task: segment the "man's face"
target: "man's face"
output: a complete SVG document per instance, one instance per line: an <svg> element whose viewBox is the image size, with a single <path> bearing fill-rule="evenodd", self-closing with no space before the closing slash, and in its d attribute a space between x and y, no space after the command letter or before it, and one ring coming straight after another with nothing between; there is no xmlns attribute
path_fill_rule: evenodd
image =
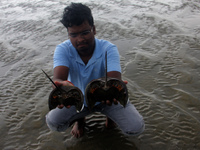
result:
<svg viewBox="0 0 200 150"><path fill-rule="evenodd" d="M78 26L75 25L71 27L68 27L68 33L70 40L72 44L77 50L79 53L84 55L86 53L90 52L94 50L95 41L93 40L95 39L94 36L96 33L95 26L91 27L87 21L84 22L84 23Z"/></svg>

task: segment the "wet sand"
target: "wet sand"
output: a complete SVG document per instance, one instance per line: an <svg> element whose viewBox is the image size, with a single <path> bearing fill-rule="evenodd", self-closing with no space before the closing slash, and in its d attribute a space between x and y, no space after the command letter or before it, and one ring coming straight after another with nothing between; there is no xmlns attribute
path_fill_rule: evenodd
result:
<svg viewBox="0 0 200 150"><path fill-rule="evenodd" d="M181 149L187 149L196 150L200 149L200 53L200 3L194 0L189 1L183 1L167 0L164 2L157 0L153 1L107 0L82 0L83 3L89 6L92 10L94 16L97 33L96 37L108 40L117 45L120 53L123 79L128 81L129 97L132 102L143 116L146 124L146 129L144 133L137 137L130 137L123 135L119 129L109 130L105 129L104 125L105 121L105 116L97 113L87 117L84 137L77 140L70 135L70 128L65 132L60 133L50 131L45 122L45 116L48 111L47 99L51 90L51 85L40 69L44 69L52 78L53 55L56 45L68 39L66 30L59 22L64 7L68 5L71 1L48 1L34 0L30 2L23 0L1 0L0 5L0 83L0 149L4 150L23 149L65 149L76 150L85 149L89 150L95 149L99 150L108 149L124 149L128 150L139 149L168 149L172 150ZM75 0L74 2L82 2Z"/></svg>

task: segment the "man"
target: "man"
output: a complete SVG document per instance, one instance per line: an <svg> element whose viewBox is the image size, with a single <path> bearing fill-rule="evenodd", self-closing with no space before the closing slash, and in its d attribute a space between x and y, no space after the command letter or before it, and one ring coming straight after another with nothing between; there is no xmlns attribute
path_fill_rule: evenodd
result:
<svg viewBox="0 0 200 150"><path fill-rule="evenodd" d="M100 40L95 38L96 30L95 28L91 11L88 7L80 3L72 3L71 5L65 8L61 22L66 27L68 32L69 40L62 43L57 46L54 55L54 82L59 86L75 86L79 88L83 93L87 85L91 80L99 78L105 76L105 54L107 50L107 63L108 67L107 76L109 77L116 78L121 80L121 71L119 54L116 46L105 40ZM125 134L133 135L137 135L143 132L144 128L144 122L142 117L135 108L128 100L128 102L125 108L119 104L116 99L113 100L113 104L107 100L106 103L97 103L93 109L89 110L84 100L84 107L81 112L77 113L75 106L70 106L64 107L63 105L59 105L56 109L51 110L46 116L46 122L50 129L58 131L64 131L69 127L75 122L71 133L77 138L82 136L85 123L85 116L86 116L93 112L100 112L107 116L106 123L106 127L112 127L116 124Z"/></svg>

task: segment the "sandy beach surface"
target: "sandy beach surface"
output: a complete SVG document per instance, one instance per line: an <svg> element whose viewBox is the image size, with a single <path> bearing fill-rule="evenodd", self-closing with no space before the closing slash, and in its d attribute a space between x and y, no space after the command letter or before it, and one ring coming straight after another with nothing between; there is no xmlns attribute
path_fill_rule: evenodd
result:
<svg viewBox="0 0 200 150"><path fill-rule="evenodd" d="M53 55L56 45L68 39L67 31L59 21L64 8L73 1L68 0L16 0L0 0L0 134L0 150L74 150L132 150L136 149L147 150L180 150L178 149L196 150L200 149L200 0L78 0L72 2L81 2L89 6L92 10L97 31L97 38L108 40L117 45L120 53L123 79L128 81L129 97L131 101L143 116L145 121L146 127L144 133L136 137L131 137L123 135L119 129L108 130L104 128L105 120L105 116L97 113L87 117L85 131L85 135L78 140L72 137L70 133L71 128L61 133L50 131L45 122L45 116L48 111L48 97L51 90L51 84L40 69L44 69L52 78L53 62Z"/></svg>

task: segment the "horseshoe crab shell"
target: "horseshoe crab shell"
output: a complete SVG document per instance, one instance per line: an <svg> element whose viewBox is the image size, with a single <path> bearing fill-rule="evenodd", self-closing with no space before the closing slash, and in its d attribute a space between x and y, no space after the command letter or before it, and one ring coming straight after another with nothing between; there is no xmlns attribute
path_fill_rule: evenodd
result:
<svg viewBox="0 0 200 150"><path fill-rule="evenodd" d="M126 103L127 105L128 97L128 91L125 83L122 81L118 79L114 78L108 78L106 83L106 81L105 78L100 78L90 82L87 86L85 92L85 99L89 109L92 109L95 105L96 102L100 102L108 100L111 102L112 102L114 98L119 101L121 105L125 107Z"/></svg>
<svg viewBox="0 0 200 150"><path fill-rule="evenodd" d="M60 87L58 88L60 89L55 88L50 94L49 97L49 102L48 100L49 105L49 109L51 110L57 107L58 105L63 104L64 106L73 105L76 107L77 111L81 111L83 107L83 99L84 101L83 95L80 89L74 86L62 86Z"/></svg>

